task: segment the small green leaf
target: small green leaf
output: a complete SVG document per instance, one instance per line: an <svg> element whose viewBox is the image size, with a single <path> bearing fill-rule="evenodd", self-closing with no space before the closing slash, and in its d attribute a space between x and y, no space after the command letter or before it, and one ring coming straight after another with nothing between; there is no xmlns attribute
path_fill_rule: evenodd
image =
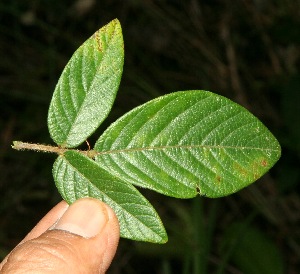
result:
<svg viewBox="0 0 300 274"><path fill-rule="evenodd" d="M77 146L86 140L97 128L107 116L113 104L119 85L123 69L124 55L124 48L121 27L119 21L115 19L98 31L85 42L74 54L66 66L61 76L55 89L49 109L48 116L48 126L51 137L58 145L69 148Z"/></svg>
<svg viewBox="0 0 300 274"><path fill-rule="evenodd" d="M96 198L108 204L113 209L117 216L120 224L121 236L127 238L135 240L152 242L157 243L165 243L167 240L167 235L160 219L158 215L152 206L131 184L124 182L108 173L97 165L94 161L78 152L69 150L62 155L58 157L54 164L53 171L53 176L57 187L61 195L68 203L72 203L76 200L83 197L91 197Z"/></svg>
<svg viewBox="0 0 300 274"><path fill-rule="evenodd" d="M164 194L180 198L191 198L198 194L213 197L224 196L233 193L255 181L270 169L280 157L281 150L278 141L260 121L245 109L239 105L221 96L205 91L187 91L173 93L153 100L130 111L110 126L98 140L94 148L98 153L95 160L102 167L112 174L136 185L154 190Z"/></svg>

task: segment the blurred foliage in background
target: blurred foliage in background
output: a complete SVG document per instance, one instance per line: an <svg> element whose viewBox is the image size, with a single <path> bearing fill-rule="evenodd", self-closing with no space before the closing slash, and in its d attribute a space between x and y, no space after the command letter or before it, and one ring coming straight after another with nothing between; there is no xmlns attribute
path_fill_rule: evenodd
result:
<svg viewBox="0 0 300 274"><path fill-rule="evenodd" d="M206 89L225 96L243 105L263 121L279 140L282 146L282 157L273 169L255 184L229 197L213 200L199 197L191 200L176 200L148 191L143 191L159 212L170 236L170 241L165 246L121 240L117 255L108 273L299 273L300 266L300 198L299 191L300 125L300 2L292 0L248 0L234 1L166 0L162 1L80 0L75 1L45 0L11 0L0 2L0 51L0 175L0 258L4 257L26 234L46 212L60 200L52 179L51 170L55 155L30 152L18 152L11 149L12 140L45 143L52 143L47 130L46 117L53 90L62 70L74 51L94 32L112 19L117 18L121 21L125 43L125 67L120 89L113 111L100 131L126 111L157 96L174 91L193 89Z"/></svg>

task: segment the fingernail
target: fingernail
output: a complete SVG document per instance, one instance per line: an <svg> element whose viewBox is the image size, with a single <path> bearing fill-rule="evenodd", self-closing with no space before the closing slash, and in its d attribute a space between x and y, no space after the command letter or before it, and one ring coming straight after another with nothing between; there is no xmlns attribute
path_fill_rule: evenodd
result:
<svg viewBox="0 0 300 274"><path fill-rule="evenodd" d="M109 217L105 205L101 202L94 199L88 199L87 198L78 200L71 205L69 207L63 215L52 229L58 229L70 232L71 233L79 235L86 238L94 237L102 231L108 221Z"/></svg>

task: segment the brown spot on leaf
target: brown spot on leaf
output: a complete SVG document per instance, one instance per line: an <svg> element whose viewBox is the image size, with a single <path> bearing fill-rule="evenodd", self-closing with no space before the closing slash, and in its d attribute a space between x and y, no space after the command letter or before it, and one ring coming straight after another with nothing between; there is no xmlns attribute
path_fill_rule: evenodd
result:
<svg viewBox="0 0 300 274"><path fill-rule="evenodd" d="M216 177L217 184L218 183L222 182L221 181L221 178L218 174Z"/></svg>
<svg viewBox="0 0 300 274"><path fill-rule="evenodd" d="M264 158L261 162L261 166L266 167L268 164L266 160Z"/></svg>

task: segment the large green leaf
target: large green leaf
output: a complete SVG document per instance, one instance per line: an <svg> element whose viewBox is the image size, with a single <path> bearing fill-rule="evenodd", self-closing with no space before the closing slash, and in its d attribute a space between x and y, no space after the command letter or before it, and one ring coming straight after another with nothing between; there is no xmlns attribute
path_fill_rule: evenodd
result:
<svg viewBox="0 0 300 274"><path fill-rule="evenodd" d="M114 211L119 219L121 235L123 237L141 241L148 241L158 243L165 243L167 240L167 235L159 216L151 205L131 184L124 182L108 173L97 165L94 161L78 152L70 150L58 157L54 164L53 171L53 176L57 187L61 195L68 203L72 203L76 200L83 197L94 197L108 204Z"/></svg>
<svg viewBox="0 0 300 274"><path fill-rule="evenodd" d="M106 117L110 110L114 101L116 93L118 89L122 73L124 57L124 48L121 27L119 21L115 19L98 31L85 42L74 54L66 66L58 82L53 95L48 114L48 125L50 134L53 140L62 147L75 147L85 141L97 128Z"/></svg>
<svg viewBox="0 0 300 274"><path fill-rule="evenodd" d="M224 196L233 193L255 181L271 168L281 155L280 146L276 139L260 121L245 109L237 104L221 96L205 91L187 91L173 93L153 100L131 111L112 124L97 141L95 149L98 153L95 159L98 164L109 172L136 185L152 189L167 195L182 198L194 197L197 193L210 197Z"/></svg>

